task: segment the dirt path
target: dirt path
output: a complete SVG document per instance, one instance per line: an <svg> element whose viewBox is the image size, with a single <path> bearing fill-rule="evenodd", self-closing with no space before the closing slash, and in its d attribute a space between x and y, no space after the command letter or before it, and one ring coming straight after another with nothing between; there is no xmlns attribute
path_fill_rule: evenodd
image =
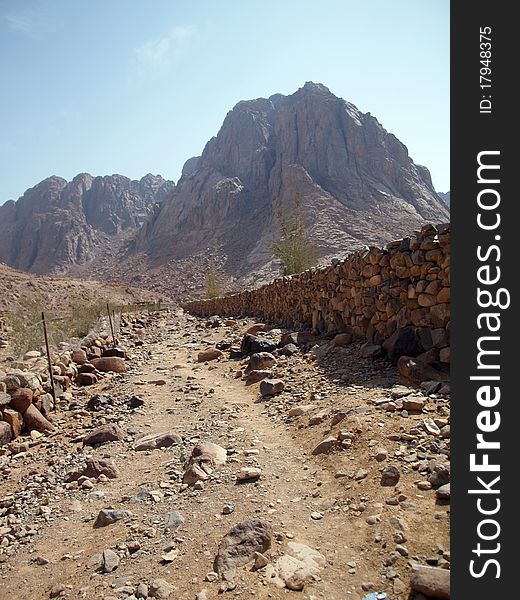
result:
<svg viewBox="0 0 520 600"><path fill-rule="evenodd" d="M393 598L407 598L411 563L449 559L448 506L437 505L432 491L419 491L415 483L426 480L412 464L433 459L434 450L408 458L411 448L396 437L424 421L424 415L406 417L378 410L373 401L389 394L396 377L392 369L366 366L371 381L365 386L340 379L311 355L291 357L275 367L286 381L286 392L268 401L259 397L258 384L249 386L234 375L241 366L238 361L226 359L197 364L197 352L224 339L239 338L247 327L244 322L220 328L204 328L201 322L180 313L162 314L148 327L129 330L123 342L130 351L129 374L106 378L94 387L78 391L79 407L61 413L61 433L11 466L4 490L12 494L21 484L73 466L88 455L113 459L120 477L103 482L93 480L83 489L54 479L41 496L43 507L32 519L40 522L39 530L1 565L0 598L42 599L61 589L61 597L95 599L136 598L136 585L163 578L174 587L172 599L218 598L221 583L209 581L219 541L237 523L257 516L272 523L275 541L267 555L271 563L286 552L289 541L305 544L321 553L327 562L315 582L306 584L302 593L278 587L269 580L270 567L252 571L252 563L239 569L225 595L238 598L282 598L299 593L301 598L360 599L370 590L385 590ZM197 441L210 441L228 449L228 461L196 489L182 485L183 461ZM89 428L110 421L118 422L128 436L123 440L104 444L92 449L72 440ZM182 436L182 444L141 453L132 449L132 442L138 435L171 430ZM352 446L346 451L314 456L310 452L321 439L341 428L352 434ZM381 470L387 463L374 460L375 450L383 446L403 474L397 488L380 486ZM100 529L92 527L98 511L107 507L131 510L132 516ZM96 572L95 556L110 548L120 556L118 568L107 575ZM111 395L116 409L98 414L85 410L84 404L94 393ZM243 466L259 467L263 473L257 481L238 484L235 477ZM177 529L164 530L165 515L178 510L184 521ZM358 414L344 419L331 428L331 415L357 408ZM354 375L358 357L339 353L341 361ZM314 408L299 417L287 417L289 408L311 404ZM126 400L134 394L144 399L144 407L129 411ZM309 417L323 410L328 416L309 427ZM225 505L234 504L231 514L222 514ZM160 560L163 555L171 556L176 555L170 563Z"/></svg>

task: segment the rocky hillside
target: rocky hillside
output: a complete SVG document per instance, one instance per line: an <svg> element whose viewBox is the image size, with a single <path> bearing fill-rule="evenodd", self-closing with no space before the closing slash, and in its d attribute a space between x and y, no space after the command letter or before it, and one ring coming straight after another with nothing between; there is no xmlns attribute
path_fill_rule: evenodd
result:
<svg viewBox="0 0 520 600"><path fill-rule="evenodd" d="M73 266L87 263L110 246L112 238L138 229L153 210L154 204L163 201L175 187L172 181L165 181L162 177L149 174L138 181L119 175L95 177L83 172L69 182L60 177L51 176L30 189L16 202L11 200L0 207L0 260L17 269L39 274L68 271Z"/></svg>
<svg viewBox="0 0 520 600"><path fill-rule="evenodd" d="M450 207L451 199L451 192L449 191L445 193L443 193L439 192L438 194L448 207Z"/></svg>
<svg viewBox="0 0 520 600"><path fill-rule="evenodd" d="M155 265L190 256L207 249L220 251L226 260L226 270L237 277L257 271L270 263L269 241L277 237L272 208L273 197L283 206L289 206L299 192L314 239L323 257L354 250L364 244L380 244L406 234L426 221L437 223L449 220L449 212L433 188L428 170L412 161L405 146L393 135L387 132L374 117L333 94L324 85L307 83L289 97L277 94L269 98L239 102L228 114L217 136L208 142L201 156L188 160L174 192L138 233L136 249L151 258Z"/></svg>

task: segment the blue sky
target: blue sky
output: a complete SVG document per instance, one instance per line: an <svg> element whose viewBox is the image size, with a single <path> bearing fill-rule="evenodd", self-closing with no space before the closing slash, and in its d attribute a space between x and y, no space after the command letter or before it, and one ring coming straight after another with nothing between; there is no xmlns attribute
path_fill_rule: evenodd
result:
<svg viewBox="0 0 520 600"><path fill-rule="evenodd" d="M362 112L370 112L405 144L414 160L429 167L437 191L449 190L449 0L355 0L256 0L200 0L189 2L170 0L0 0L0 202L18 198L25 190L53 173L69 179L81 171L97 175L119 173L137 179L149 172L177 180L185 159L200 154L207 140L216 134L227 112L240 100L293 92L308 80L325 84L331 91L355 104Z"/></svg>

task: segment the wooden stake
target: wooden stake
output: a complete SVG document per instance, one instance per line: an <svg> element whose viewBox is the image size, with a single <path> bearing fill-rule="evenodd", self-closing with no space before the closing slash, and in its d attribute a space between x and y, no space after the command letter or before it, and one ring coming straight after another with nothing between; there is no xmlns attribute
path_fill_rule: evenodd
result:
<svg viewBox="0 0 520 600"><path fill-rule="evenodd" d="M56 398L56 394L53 376L52 367L52 363L49 345L46 325L45 316L44 312L42 312L42 319L44 335L45 342L48 361L48 366L51 385L52 393L54 404L54 410L56 410L56 405L57 403Z"/></svg>

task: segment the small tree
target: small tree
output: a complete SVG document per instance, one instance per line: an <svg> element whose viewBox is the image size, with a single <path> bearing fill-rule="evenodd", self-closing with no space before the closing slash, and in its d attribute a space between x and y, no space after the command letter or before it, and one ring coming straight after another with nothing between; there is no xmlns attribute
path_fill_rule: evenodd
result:
<svg viewBox="0 0 520 600"><path fill-rule="evenodd" d="M218 270L211 259L208 264L206 276L206 295L208 299L212 299L218 297L222 295L222 291L221 286L218 275Z"/></svg>
<svg viewBox="0 0 520 600"><path fill-rule="evenodd" d="M296 194L292 205L288 211L284 211L277 200L273 199L273 209L279 233L279 241L270 243L273 256L280 261L281 272L284 276L299 273L316 265L318 257L317 250L309 239L302 207L301 194Z"/></svg>

